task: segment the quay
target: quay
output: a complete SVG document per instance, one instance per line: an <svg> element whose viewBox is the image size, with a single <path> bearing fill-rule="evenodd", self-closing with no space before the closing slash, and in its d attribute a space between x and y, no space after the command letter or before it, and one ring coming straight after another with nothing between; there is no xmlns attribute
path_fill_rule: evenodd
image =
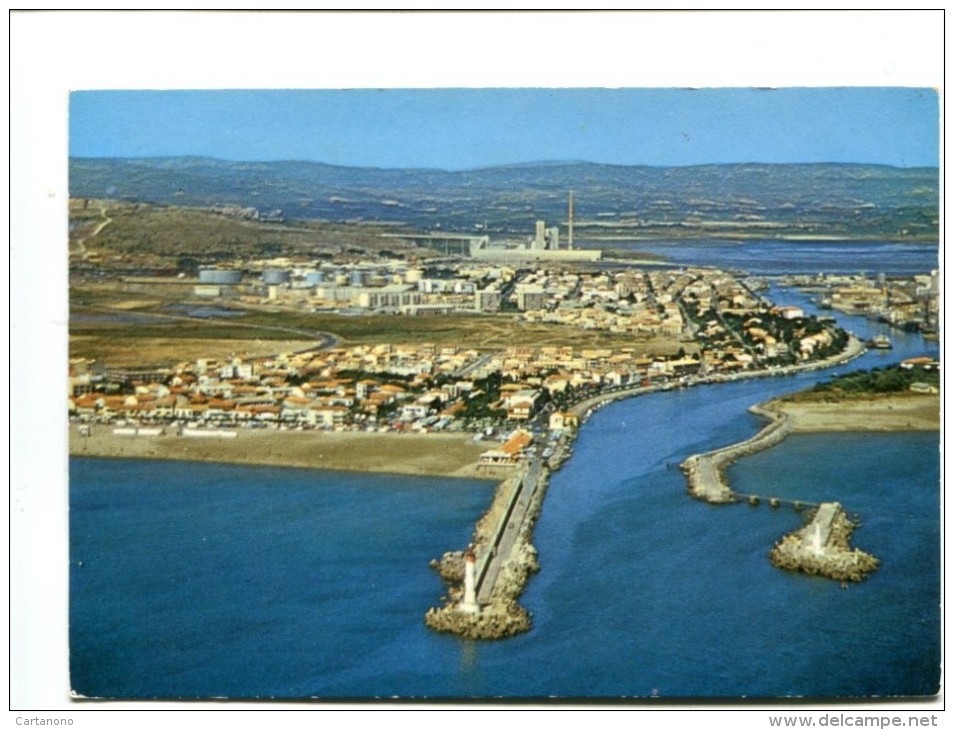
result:
<svg viewBox="0 0 954 730"><path fill-rule="evenodd" d="M514 482L507 509L497 525L490 544L490 549L485 552L483 563L479 564L475 578L478 603L489 604L502 569L504 565L509 559L521 531L527 521L536 491L540 485L543 467L539 459L534 459L529 466Z"/></svg>

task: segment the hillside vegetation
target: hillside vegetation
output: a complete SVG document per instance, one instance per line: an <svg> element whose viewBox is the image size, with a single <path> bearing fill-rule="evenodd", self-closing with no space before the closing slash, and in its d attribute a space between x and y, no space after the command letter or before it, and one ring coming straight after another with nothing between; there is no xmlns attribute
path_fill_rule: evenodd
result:
<svg viewBox="0 0 954 730"><path fill-rule="evenodd" d="M296 255L321 257L349 251L395 254L411 250L407 244L381 238L382 226L313 221L271 222L251 219L243 209L202 209L105 200L73 200L70 212L72 245L85 236L87 249L118 255L153 256L178 269L193 270L199 265L242 258L261 258ZM99 226L96 236L88 236Z"/></svg>
<svg viewBox="0 0 954 730"><path fill-rule="evenodd" d="M264 214L279 211L285 219L319 219L342 222L396 222L422 229L517 235L530 235L535 220L566 222L568 192L573 189L579 239L626 236L630 238L835 236L875 240L935 240L938 234L939 169L845 164L780 165L742 164L663 168L582 163L519 165L454 172L435 170L391 170L339 167L309 162L232 162L202 158L162 158L158 159L70 159L70 194L78 198L110 198L165 205L206 207L253 206Z"/></svg>
<svg viewBox="0 0 954 730"><path fill-rule="evenodd" d="M815 384L811 389L781 398L782 402L801 402L836 401L871 398L889 394L900 394L910 392L910 386L914 383L923 383L940 389L940 370L918 368L906 369L896 366L855 372L837 376L827 381Z"/></svg>

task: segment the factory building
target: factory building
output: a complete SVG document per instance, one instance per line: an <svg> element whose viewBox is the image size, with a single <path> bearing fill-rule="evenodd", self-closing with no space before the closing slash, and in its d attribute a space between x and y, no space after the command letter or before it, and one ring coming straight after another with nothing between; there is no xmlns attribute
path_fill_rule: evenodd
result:
<svg viewBox="0 0 954 730"><path fill-rule="evenodd" d="M547 296L545 291L540 287L518 287L517 294L517 301L518 309L525 311L538 311L546 308Z"/></svg>
<svg viewBox="0 0 954 730"><path fill-rule="evenodd" d="M420 304L422 300L421 294L407 285L390 285L383 287L364 290L358 293L355 302L357 307L369 309L397 309Z"/></svg>
<svg viewBox="0 0 954 730"><path fill-rule="evenodd" d="M544 221L538 220L536 224L535 236L530 245L531 250L538 251L548 250L553 251L559 250L559 243L560 235L558 226L547 228Z"/></svg>
<svg viewBox="0 0 954 730"><path fill-rule="evenodd" d="M486 289L475 291L475 310L483 312L495 312L500 310L501 304L501 291L489 285Z"/></svg>
<svg viewBox="0 0 954 730"><path fill-rule="evenodd" d="M601 260L601 253L600 249L582 250L573 249L573 198L570 192L568 207L567 247L560 249L560 226L547 227L545 221L537 220L533 238L515 245L511 243L486 243L471 249L471 256L476 259L485 260L518 261L551 261L574 262L593 262Z"/></svg>

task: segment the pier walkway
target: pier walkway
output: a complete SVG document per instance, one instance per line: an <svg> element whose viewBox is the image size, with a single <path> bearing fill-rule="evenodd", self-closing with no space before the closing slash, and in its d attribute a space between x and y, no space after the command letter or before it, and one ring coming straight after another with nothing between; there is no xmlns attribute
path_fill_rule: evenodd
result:
<svg viewBox="0 0 954 730"><path fill-rule="evenodd" d="M706 453L691 456L679 465L687 476L689 492L695 497L714 504L731 502L735 501L737 497L730 488L724 476L724 469L739 457L755 453L781 442L791 431L789 420L785 414L767 410L759 406L754 406L748 410L758 415L771 419L770 423L749 439Z"/></svg>
<svg viewBox="0 0 954 730"><path fill-rule="evenodd" d="M506 508L494 531L492 539L483 555L479 556L475 576L476 591L478 603L484 605L490 603L497 580L503 566L509 558L522 528L528 517L534 496L541 482L542 464L539 458L534 458L519 477L515 478L512 492Z"/></svg>
<svg viewBox="0 0 954 730"><path fill-rule="evenodd" d="M763 502L767 503L774 508L784 505L790 506L797 511L807 508L815 509L819 507L819 503L810 502L803 500L787 499L770 496L732 492L732 495L735 500L744 500L755 506Z"/></svg>

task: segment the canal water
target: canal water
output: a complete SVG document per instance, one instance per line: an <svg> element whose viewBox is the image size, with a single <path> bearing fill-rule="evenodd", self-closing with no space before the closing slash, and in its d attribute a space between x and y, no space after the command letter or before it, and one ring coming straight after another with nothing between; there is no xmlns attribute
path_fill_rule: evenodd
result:
<svg viewBox="0 0 954 730"><path fill-rule="evenodd" d="M71 459L71 672L75 691L103 697L368 698L726 698L919 696L938 692L940 653L940 463L938 433L799 435L733 466L729 477L738 490L809 500L837 500L861 520L853 543L882 559L882 567L864 582L843 589L835 582L776 570L766 557L773 542L802 523L802 516L788 508L708 505L688 498L678 463L688 455L746 438L762 426L746 407L827 378L828 371L691 388L618 402L597 411L581 431L571 459L553 477L535 537L543 571L533 577L521 602L534 614L533 631L501 642L473 642L432 633L423 626L423 612L437 603L443 587L426 563L444 550L463 547L491 495L492 483L215 465ZM874 367L916 355L938 353L938 346L912 333L889 331L895 349L870 353L834 371ZM886 326L834 314L864 340ZM769 295L779 303L813 307L808 295L774 288Z"/></svg>

